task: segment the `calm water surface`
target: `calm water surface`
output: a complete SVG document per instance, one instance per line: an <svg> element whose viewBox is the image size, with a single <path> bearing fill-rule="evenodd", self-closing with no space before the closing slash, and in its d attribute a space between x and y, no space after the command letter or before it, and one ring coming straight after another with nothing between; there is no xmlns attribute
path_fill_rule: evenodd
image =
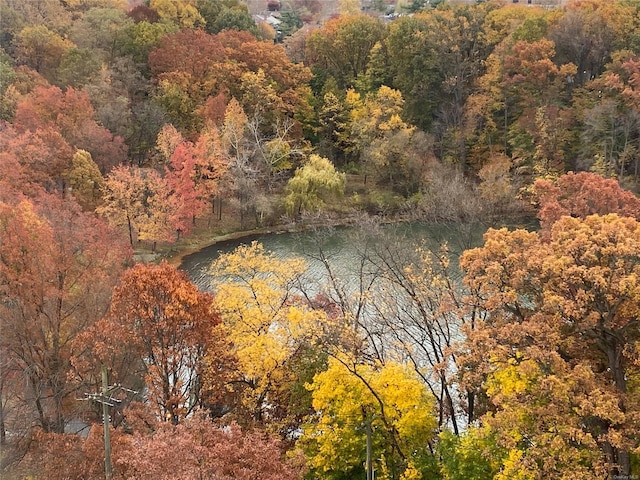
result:
<svg viewBox="0 0 640 480"><path fill-rule="evenodd" d="M301 257L308 263L308 276L312 278L325 276L325 269L317 258L320 245L336 271L347 275L355 269L354 263L359 257L358 253L363 247L364 240L361 231L355 227L338 227L295 233L277 233L249 236L239 239L219 242L185 257L180 268L186 272L191 280L203 290L208 290L210 283L210 277L207 272L211 264L219 255L231 252L240 245L247 245L254 241L260 242L266 251L272 252L277 258ZM443 242L447 242L453 255L457 256L464 250L481 244L482 236L486 229L480 225L456 225L417 223L383 226L383 233L397 237L398 249L410 248L423 243L432 248L437 248Z"/></svg>

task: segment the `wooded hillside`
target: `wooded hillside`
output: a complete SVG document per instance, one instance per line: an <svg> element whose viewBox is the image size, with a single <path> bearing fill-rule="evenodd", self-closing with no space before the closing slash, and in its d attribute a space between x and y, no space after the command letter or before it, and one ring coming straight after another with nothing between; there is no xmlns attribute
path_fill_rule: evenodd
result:
<svg viewBox="0 0 640 480"><path fill-rule="evenodd" d="M634 0L574 0L556 8L494 0L478 2L281 0L247 4L237 0L0 0L0 473L3 478L66 479L131 478L148 479L373 479L457 479L630 478L640 474L640 79L640 3ZM255 242L213 261L210 291L201 293L178 268L165 261L142 263L140 254L176 252L225 232L286 225L335 224L358 223L358 268L348 275L335 269L319 234L314 258L324 266L328 282L318 288L305 288L305 258L278 259ZM386 235L378 223L401 220L443 222L463 230L472 223L488 228L482 246L457 255ZM102 402L108 405L112 461L104 459ZM540 221L537 231L503 228L505 222L535 217Z"/></svg>

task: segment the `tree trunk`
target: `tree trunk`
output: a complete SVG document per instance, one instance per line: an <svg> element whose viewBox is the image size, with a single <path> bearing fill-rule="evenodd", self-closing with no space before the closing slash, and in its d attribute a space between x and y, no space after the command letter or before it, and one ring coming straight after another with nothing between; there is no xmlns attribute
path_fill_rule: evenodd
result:
<svg viewBox="0 0 640 480"><path fill-rule="evenodd" d="M1 387L0 389L0 446L2 446L6 445L6 429L4 411L4 405L1 393L3 389Z"/></svg>
<svg viewBox="0 0 640 480"><path fill-rule="evenodd" d="M130 244L133 248L133 237L132 230L133 230L130 218L127 216L128 231L129 233Z"/></svg>
<svg viewBox="0 0 640 480"><path fill-rule="evenodd" d="M602 345L607 356L610 371L616 388L621 395L619 402L619 407L624 413L626 410L623 398L627 391L627 384L625 368L622 362L622 353L624 348L624 344L615 333L604 328L601 333L602 337ZM618 467L613 467L613 475L622 476L628 478L631 472L631 465L630 452L626 450L615 447L606 442L605 451L610 462Z"/></svg>

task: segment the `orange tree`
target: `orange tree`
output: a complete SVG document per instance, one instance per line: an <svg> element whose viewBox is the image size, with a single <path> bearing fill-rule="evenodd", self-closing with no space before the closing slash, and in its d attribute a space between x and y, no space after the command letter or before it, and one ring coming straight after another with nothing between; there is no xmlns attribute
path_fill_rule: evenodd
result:
<svg viewBox="0 0 640 480"><path fill-rule="evenodd" d="M467 367L467 380L481 387L488 396L490 413L484 416L484 423L497 431L498 443L508 451L504 467L512 478L540 478L526 475L562 478L571 471L582 472L577 478L601 478L605 469L613 474L630 475L632 451L638 452L639 409L637 380L639 372L637 359L640 336L640 223L635 219L610 215L592 215L583 219L562 217L554 224L548 237L524 231L488 230L483 247L465 252L461 260L467 285L475 294L474 305L486 312L486 318L475 322L475 330L467 332L463 362Z"/></svg>
<svg viewBox="0 0 640 480"><path fill-rule="evenodd" d="M212 333L220 320L213 306L213 297L209 294L201 292L188 279L185 273L164 262L158 265L138 264L124 274L119 285L114 290L109 313L92 328L84 333L79 344L93 353L93 361L79 365L79 371L89 372L100 363L107 365L113 374L124 377L124 371L114 371L118 359L128 358L128 374L143 377L146 385L145 393L152 410L158 417L176 424L196 408L203 405L201 379L205 367L204 360L206 354L218 347L217 337ZM221 360L226 356L221 352L216 352L217 358Z"/></svg>
<svg viewBox="0 0 640 480"><path fill-rule="evenodd" d="M127 246L116 240L105 224L90 214L82 212L77 204L69 200L63 201L52 195L44 195L35 200L13 199L0 203L0 352L3 361L0 376L0 427L13 431L14 439L34 428L47 432L63 432L68 421L76 415L76 399L83 385L73 374L72 359L80 353L73 346L77 337L105 314L111 291L131 253Z"/></svg>

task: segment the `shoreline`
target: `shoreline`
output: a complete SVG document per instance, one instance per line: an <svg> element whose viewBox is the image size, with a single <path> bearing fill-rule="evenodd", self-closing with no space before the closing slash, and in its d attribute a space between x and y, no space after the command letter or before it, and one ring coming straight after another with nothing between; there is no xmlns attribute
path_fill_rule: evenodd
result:
<svg viewBox="0 0 640 480"><path fill-rule="evenodd" d="M185 257L192 254L221 242L232 240L238 240L247 237L262 235L303 232L312 228L327 228L340 227L354 225L360 216L348 216L334 219L324 218L320 221L308 221L294 222L287 224L282 224L265 227L258 227L247 230L236 230L223 234L217 234L213 231L199 240L192 241L183 248L174 244L168 245L167 251L154 253L144 252L138 253L133 256L138 261L156 261L163 260L175 266L179 266ZM401 223L407 219L397 219L392 222L387 220L383 223Z"/></svg>
<svg viewBox="0 0 640 480"><path fill-rule="evenodd" d="M156 254L161 258L171 264L176 265L180 265L185 257L192 254L221 242L232 240L236 240L255 235L265 235L279 233L287 233L297 231L284 228L280 229L269 227L262 227L249 230L238 230L225 234L213 235L195 243L188 246L188 248L180 249L171 248L166 254Z"/></svg>
<svg viewBox="0 0 640 480"><path fill-rule="evenodd" d="M162 250L154 252L142 250L134 254L134 260L142 262L154 262L165 261L172 265L179 267L185 257L221 242L232 240L237 240L247 237L274 234L303 232L313 228L329 228L351 226L357 224L358 220L362 220L363 216L358 214L332 218L328 217L317 219L308 219L294 222L242 230L233 230L226 233L217 232L213 229L200 237L186 238L184 244L166 244ZM430 221L425 219L413 219L402 215L391 218L375 215L366 215L366 218L375 218L382 224L397 224L414 221ZM525 212L515 216L520 222L529 223L533 218ZM436 219L431 222L440 223Z"/></svg>

